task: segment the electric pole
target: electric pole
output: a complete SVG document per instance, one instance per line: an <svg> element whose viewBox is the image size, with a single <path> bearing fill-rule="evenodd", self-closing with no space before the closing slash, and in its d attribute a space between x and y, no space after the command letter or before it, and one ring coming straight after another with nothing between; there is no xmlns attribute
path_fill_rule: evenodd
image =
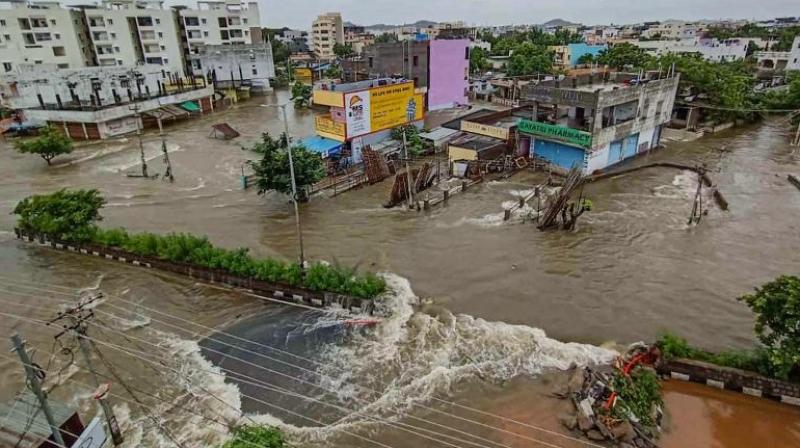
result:
<svg viewBox="0 0 800 448"><path fill-rule="evenodd" d="M50 427L54 441L60 446L66 447L67 446L61 434L59 426L55 420L51 409L48 404L46 395L41 387L40 376L41 369L34 370L34 365L29 357L25 347L25 343L21 338L17 332L11 338L14 348L23 364L26 373L27 381L32 391L36 396L43 412Z"/></svg>
<svg viewBox="0 0 800 448"><path fill-rule="evenodd" d="M95 371L91 361L91 344L86 335L88 322L94 315L93 311L83 308L92 302L96 299L92 299L75 307L69 309L64 312L60 312L56 318L50 321L51 323L59 321L63 319L68 319L71 324L63 326L64 330L54 337L57 339L68 332L77 338L80 349L88 370L90 371L95 385L98 389L98 393L95 398L98 400L102 408L115 446L119 446L124 440L117 420L110 405L106 400L107 391L101 390L101 384Z"/></svg>
<svg viewBox="0 0 800 448"><path fill-rule="evenodd" d="M166 167L166 172L165 170L164 178L168 179L170 182L174 182L174 177L172 173L172 169L169 157L165 139L162 133L162 143L163 161Z"/></svg>
<svg viewBox="0 0 800 448"><path fill-rule="evenodd" d="M140 120L139 107L137 103L133 103L135 104L129 108L135 113L137 129L138 146L139 145L142 170L142 177L148 178L148 172L145 154L142 139L142 135L141 124Z"/></svg>

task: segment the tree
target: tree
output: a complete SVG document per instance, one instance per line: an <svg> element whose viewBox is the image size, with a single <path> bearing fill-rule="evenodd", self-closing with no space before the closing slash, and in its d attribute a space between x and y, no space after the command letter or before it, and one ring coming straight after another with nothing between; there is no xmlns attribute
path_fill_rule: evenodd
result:
<svg viewBox="0 0 800 448"><path fill-rule="evenodd" d="M623 69L627 66L631 66L635 68L641 68L647 65L653 59L644 49L626 42L614 45L610 48L602 51L596 60L600 63L618 69Z"/></svg>
<svg viewBox="0 0 800 448"><path fill-rule="evenodd" d="M392 139L402 143L403 139L403 134L405 134L406 147L409 153L409 154L417 156L424 154L425 150L425 144L419 134L419 130L415 125L408 125L400 126L393 128L390 135Z"/></svg>
<svg viewBox="0 0 800 448"><path fill-rule="evenodd" d="M42 234L66 241L86 241L91 239L96 229L96 222L102 220L99 210L103 207L105 201L96 189L70 191L63 189L51 194L31 196L19 202L13 210L13 214L18 215L17 228L35 234Z"/></svg>
<svg viewBox="0 0 800 448"><path fill-rule="evenodd" d="M325 71L325 75L327 78L334 79L341 79L342 77L343 71L341 66L337 64L331 64L327 70Z"/></svg>
<svg viewBox="0 0 800 448"><path fill-rule="evenodd" d="M335 43L333 49L334 54L341 59L345 59L354 56L355 52L351 44L347 44Z"/></svg>
<svg viewBox="0 0 800 448"><path fill-rule="evenodd" d="M254 447L271 448L283 448L288 446L283 435L279 429L266 426L246 425L235 428L233 432L234 438L225 443L221 448L250 448Z"/></svg>
<svg viewBox="0 0 800 448"><path fill-rule="evenodd" d="M397 35L393 33L385 33L378 35L375 39L375 43L392 43L397 42L399 41Z"/></svg>
<svg viewBox="0 0 800 448"><path fill-rule="evenodd" d="M292 94L292 98L294 102L295 107L300 108L304 107L308 107L310 104L312 93L312 87L304 84L300 82L295 82L291 90Z"/></svg>
<svg viewBox="0 0 800 448"><path fill-rule="evenodd" d="M745 302L756 315L755 330L759 340L767 349L769 361L772 365L776 375L780 378L787 379L791 376L800 373L800 278L793 276L781 276L757 289L755 293L742 296L739 300Z"/></svg>
<svg viewBox="0 0 800 448"><path fill-rule="evenodd" d="M277 140L272 138L268 133L264 133L261 140L251 150L259 154L262 159L248 162L255 172L259 195L270 191L277 191L288 195L292 195L292 189L288 150L290 142L288 137L284 132ZM319 181L325 176L325 165L321 156L307 149L302 145L292 145L292 157L298 194L297 201L308 201L307 188Z"/></svg>
<svg viewBox="0 0 800 448"><path fill-rule="evenodd" d="M579 65L588 64L586 65L591 64L595 62L595 58L593 54L589 53L587 53L582 55L578 58L577 62Z"/></svg>
<svg viewBox="0 0 800 448"><path fill-rule="evenodd" d="M488 57L488 52L482 48L474 48L470 50L470 73L480 73L486 70L489 66L487 55Z"/></svg>
<svg viewBox="0 0 800 448"><path fill-rule="evenodd" d="M53 158L59 155L72 153L73 149L73 145L70 139L51 125L47 125L39 131L39 135L35 138L18 142L16 146L19 152L25 154L36 154L40 156L50 165Z"/></svg>
<svg viewBox="0 0 800 448"><path fill-rule="evenodd" d="M516 48L508 64L508 74L514 76L529 75L539 73L547 73L551 71L553 63L553 56L552 52L541 46L535 46L529 42L525 42Z"/></svg>

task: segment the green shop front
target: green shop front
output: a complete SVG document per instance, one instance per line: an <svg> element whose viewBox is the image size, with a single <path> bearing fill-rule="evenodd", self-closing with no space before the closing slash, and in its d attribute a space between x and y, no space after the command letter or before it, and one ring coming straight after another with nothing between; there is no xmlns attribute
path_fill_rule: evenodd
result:
<svg viewBox="0 0 800 448"><path fill-rule="evenodd" d="M527 148L531 157L540 158L565 169L571 169L574 165L585 169L586 152L591 146L593 137L590 133L562 126L541 122L522 119L518 124L519 138L519 148L523 150Z"/></svg>

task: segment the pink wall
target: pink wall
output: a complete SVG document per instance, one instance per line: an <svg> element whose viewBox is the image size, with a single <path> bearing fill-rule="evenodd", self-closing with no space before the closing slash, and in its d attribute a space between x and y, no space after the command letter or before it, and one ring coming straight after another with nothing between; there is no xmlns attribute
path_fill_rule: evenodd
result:
<svg viewBox="0 0 800 448"><path fill-rule="evenodd" d="M468 73L469 61L467 51L469 40L449 40L443 39L430 41L429 78L428 105L429 109L434 110L438 108L450 107L456 104L465 104L469 102L466 93L468 85Z"/></svg>

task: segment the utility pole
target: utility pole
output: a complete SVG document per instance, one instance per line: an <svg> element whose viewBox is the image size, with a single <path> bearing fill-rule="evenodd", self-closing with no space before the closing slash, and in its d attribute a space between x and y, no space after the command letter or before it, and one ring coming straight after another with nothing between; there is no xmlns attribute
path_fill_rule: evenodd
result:
<svg viewBox="0 0 800 448"><path fill-rule="evenodd" d="M170 182L174 182L174 177L172 173L172 169L171 164L169 157L165 139L164 135L162 133L161 137L162 143L163 161L166 167L166 170L164 174L164 178L168 179Z"/></svg>
<svg viewBox="0 0 800 448"><path fill-rule="evenodd" d="M142 170L142 178L148 178L148 172L145 154L142 139L142 133L139 110L139 106L136 102L135 104L128 109L134 111L136 119L138 145L139 145Z"/></svg>
<svg viewBox="0 0 800 448"><path fill-rule="evenodd" d="M409 166L408 157L409 159L407 147L406 132L404 127L402 135L403 139L403 150L404 154L403 157L405 161L406 175L407 197L408 207L409 209L413 208L414 199L413 198L413 190L411 184L411 174Z"/></svg>
<svg viewBox="0 0 800 448"><path fill-rule="evenodd" d="M54 337L57 339L68 332L77 338L81 352L86 364L87 368L91 373L95 385L100 393L96 397L102 408L115 446L119 446L124 440L117 420L110 405L106 400L106 393L100 390L101 384L95 371L91 361L91 351L90 342L87 338L86 334L87 330L87 323L94 315L93 311L83 309L85 306L94 301L94 298L88 302L82 303L75 307L69 309L64 312L60 312L56 318L50 321L51 323L66 319L70 320L70 325L64 325L64 330Z"/></svg>
<svg viewBox="0 0 800 448"><path fill-rule="evenodd" d="M43 412L50 427L54 441L60 446L65 447L67 446L61 434L59 426L55 419L47 401L46 395L42 389L39 375L40 369L35 370L31 360L29 357L25 347L25 343L21 338L18 333L14 333L11 338L14 348L23 364L26 373L27 381L32 391L36 396Z"/></svg>

